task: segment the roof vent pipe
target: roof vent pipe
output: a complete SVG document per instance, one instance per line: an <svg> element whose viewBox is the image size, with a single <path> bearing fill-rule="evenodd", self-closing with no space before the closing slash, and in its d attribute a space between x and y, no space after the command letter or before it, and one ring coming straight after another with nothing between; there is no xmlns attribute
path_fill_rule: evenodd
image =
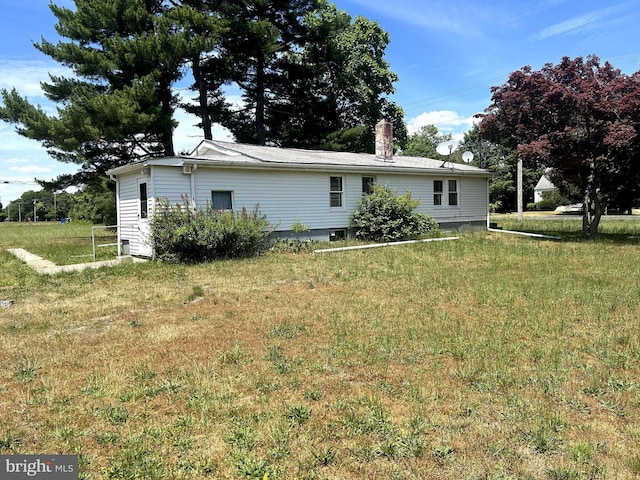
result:
<svg viewBox="0 0 640 480"><path fill-rule="evenodd" d="M393 125L383 118L375 127L375 155L378 160L387 161L391 161L393 158Z"/></svg>

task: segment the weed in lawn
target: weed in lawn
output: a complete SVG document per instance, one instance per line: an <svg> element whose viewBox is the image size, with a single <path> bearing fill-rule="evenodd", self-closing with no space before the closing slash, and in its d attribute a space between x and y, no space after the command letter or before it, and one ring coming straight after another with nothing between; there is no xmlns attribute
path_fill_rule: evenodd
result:
<svg viewBox="0 0 640 480"><path fill-rule="evenodd" d="M161 480L171 477L167 473L161 453L149 443L149 439L138 437L134 437L129 441L119 450L115 457L109 459L104 478L111 479L132 479Z"/></svg>
<svg viewBox="0 0 640 480"><path fill-rule="evenodd" d="M229 351L225 351L221 352L219 356L221 365L240 365L241 362L249 360L242 351L242 346L240 342L235 342L233 348Z"/></svg>
<svg viewBox="0 0 640 480"><path fill-rule="evenodd" d="M628 462L629 469L633 475L640 476L640 453L636 453L631 456L631 457Z"/></svg>
<svg viewBox="0 0 640 480"><path fill-rule="evenodd" d="M595 451L595 450L591 444L583 442L577 442L579 443L570 444L568 448L569 457L574 461L578 463L589 463L592 461Z"/></svg>
<svg viewBox="0 0 640 480"><path fill-rule="evenodd" d="M309 330L305 326L301 326L295 325L286 320L283 322L278 324L272 325L270 329L268 334L269 338L277 338L292 339L299 335L301 332L305 332Z"/></svg>
<svg viewBox="0 0 640 480"><path fill-rule="evenodd" d="M117 443L121 439L120 435L114 432L106 432L96 436L96 441L99 445L106 446L113 445Z"/></svg>
<svg viewBox="0 0 640 480"><path fill-rule="evenodd" d="M293 428L294 427L301 425L307 422L311 416L311 410L308 406L303 405L291 407L287 412L286 417Z"/></svg>
<svg viewBox="0 0 640 480"><path fill-rule="evenodd" d="M546 475L549 480L582 480L583 477L579 471L570 468L564 467L555 467L547 470Z"/></svg>
<svg viewBox="0 0 640 480"><path fill-rule="evenodd" d="M326 448L321 448L317 450L312 451L313 462L315 466L323 467L327 467L336 461L337 453L332 447L328 447Z"/></svg>
<svg viewBox="0 0 640 480"><path fill-rule="evenodd" d="M187 302L192 302L203 297L204 297L204 287L199 285L194 285L190 294L187 298Z"/></svg>
<svg viewBox="0 0 640 480"><path fill-rule="evenodd" d="M452 446L446 445L439 445L433 448L433 455L439 460L450 459L454 455L455 451Z"/></svg>
<svg viewBox="0 0 640 480"><path fill-rule="evenodd" d="M238 474L243 478L252 479L261 479L268 478L272 471L267 461L256 459L250 456L244 456L237 460L236 466Z"/></svg>
<svg viewBox="0 0 640 480"><path fill-rule="evenodd" d="M228 444L240 450L251 451L255 448L258 442L258 434L253 426L247 421L238 421L236 426L232 433L226 440Z"/></svg>
<svg viewBox="0 0 640 480"><path fill-rule="evenodd" d="M322 394L318 389L314 388L310 388L310 389L305 390L303 396L305 399L314 401L318 401L322 398Z"/></svg>
<svg viewBox="0 0 640 480"><path fill-rule="evenodd" d="M103 397L106 395L106 389L104 384L105 380L103 376L98 373L94 373L88 377L84 385L80 389L81 393L90 397L96 397L94 398Z"/></svg>
<svg viewBox="0 0 640 480"><path fill-rule="evenodd" d="M264 359L270 361L278 374L285 375L294 373L300 368L301 361L297 359L290 359L283 352L283 348L279 345L267 345L267 351L265 354Z"/></svg>
<svg viewBox="0 0 640 480"><path fill-rule="evenodd" d="M34 358L28 357L23 357L18 364L18 365L14 374L14 378L18 381L23 382L30 382L34 380L38 374L41 369L38 362Z"/></svg>
<svg viewBox="0 0 640 480"><path fill-rule="evenodd" d="M122 405L118 405L114 406L110 405L103 409L103 414L106 420L107 420L113 425L123 424L129 420L130 416L128 409Z"/></svg>
<svg viewBox="0 0 640 480"><path fill-rule="evenodd" d="M0 436L0 451L9 451L7 450L17 451L18 447L22 444L22 440L21 435L16 433L11 430L4 430Z"/></svg>

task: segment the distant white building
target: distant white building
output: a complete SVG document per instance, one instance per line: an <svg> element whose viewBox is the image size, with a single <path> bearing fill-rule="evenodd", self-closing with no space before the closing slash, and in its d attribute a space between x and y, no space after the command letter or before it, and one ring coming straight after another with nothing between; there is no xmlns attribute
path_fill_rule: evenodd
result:
<svg viewBox="0 0 640 480"><path fill-rule="evenodd" d="M534 188L534 203L539 203L543 198L542 196L543 192L557 190L557 188L549 179L546 174L543 174Z"/></svg>
<svg viewBox="0 0 640 480"><path fill-rule="evenodd" d="M289 149L203 140L190 155L161 158L151 158L113 169L107 172L116 183L116 196L120 243L128 246L128 253L138 256L152 256L149 222L158 199L166 199L172 204L182 204L185 197L194 209L209 206L217 209L252 210L257 206L280 236L290 236L292 224L301 223L310 228L309 237L316 240L335 240L347 237L350 231L350 218L363 194L367 193L373 183L387 185L400 194L410 191L414 199L421 200L417 210L435 218L443 229L469 230L486 228L488 220L488 171L465 164L444 163L440 160L401 156L393 157L388 144L393 140L376 138L376 155L312 150Z"/></svg>

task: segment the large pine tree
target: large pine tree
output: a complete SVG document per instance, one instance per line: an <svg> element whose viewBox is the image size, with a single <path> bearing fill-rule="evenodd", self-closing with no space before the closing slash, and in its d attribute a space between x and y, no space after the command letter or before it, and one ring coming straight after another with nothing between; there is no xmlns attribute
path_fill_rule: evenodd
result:
<svg viewBox="0 0 640 480"><path fill-rule="evenodd" d="M173 143L174 110L179 107L198 115L205 138L212 138L212 123L219 123L230 129L238 142L356 151L373 151L374 126L382 117L392 121L400 145L407 138L401 109L388 99L397 78L383 57L390 38L377 23L360 17L355 20L324 0L75 0L75 9L50 5L57 22L56 28L62 40L56 44L43 39L34 46L72 71L69 76L52 76L42 87L48 99L58 104L57 114L52 115L14 91L1 90L0 119L14 124L21 135L41 142L51 156L62 162L79 164L78 174L63 176L45 186L58 189L71 185L96 184L107 170L147 155L168 156L175 155ZM190 68L197 102L179 105L173 87ZM236 87L242 91L243 105L232 107L226 95Z"/></svg>
<svg viewBox="0 0 640 480"><path fill-rule="evenodd" d="M55 44L43 39L35 45L42 52L72 70L70 77L52 76L42 87L47 97L59 105L57 116L48 115L38 106L32 105L15 90L1 92L4 105L0 109L0 119L16 124L18 132L27 137L41 142L52 156L60 161L82 165L77 175L60 178L56 187L95 181L108 169L144 155L174 155L172 133L174 126L173 113L177 102L171 88L181 76L185 59L193 48L189 33L179 26L174 15L178 6L173 2L162 0L75 0L76 10L50 5L57 20L56 30L64 40Z"/></svg>

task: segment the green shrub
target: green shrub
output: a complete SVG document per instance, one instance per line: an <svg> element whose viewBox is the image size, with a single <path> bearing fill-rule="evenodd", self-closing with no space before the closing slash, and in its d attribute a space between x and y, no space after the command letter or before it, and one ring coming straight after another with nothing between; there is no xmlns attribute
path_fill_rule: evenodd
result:
<svg viewBox="0 0 640 480"><path fill-rule="evenodd" d="M558 206L571 204L571 201L565 197L556 190L546 191L542 192L542 200L535 204L536 210L543 211L551 211L555 210Z"/></svg>
<svg viewBox="0 0 640 480"><path fill-rule="evenodd" d="M211 261L216 259L237 258L252 256L260 253L268 247L268 239L270 232L267 228L269 224L265 217L259 213L258 206L251 213L243 208L241 212L215 210L209 206L200 210L191 209L186 199L182 205L171 206L167 200L159 200L151 222L151 240L156 257L166 262L185 263L194 263Z"/></svg>
<svg viewBox="0 0 640 480"><path fill-rule="evenodd" d="M374 185L371 193L363 196L351 218L352 225L355 229L356 238L367 240L383 242L398 241L417 238L431 232L438 230L438 224L433 218L419 212L414 212L420 201L412 199L410 191L400 195L386 186Z"/></svg>

